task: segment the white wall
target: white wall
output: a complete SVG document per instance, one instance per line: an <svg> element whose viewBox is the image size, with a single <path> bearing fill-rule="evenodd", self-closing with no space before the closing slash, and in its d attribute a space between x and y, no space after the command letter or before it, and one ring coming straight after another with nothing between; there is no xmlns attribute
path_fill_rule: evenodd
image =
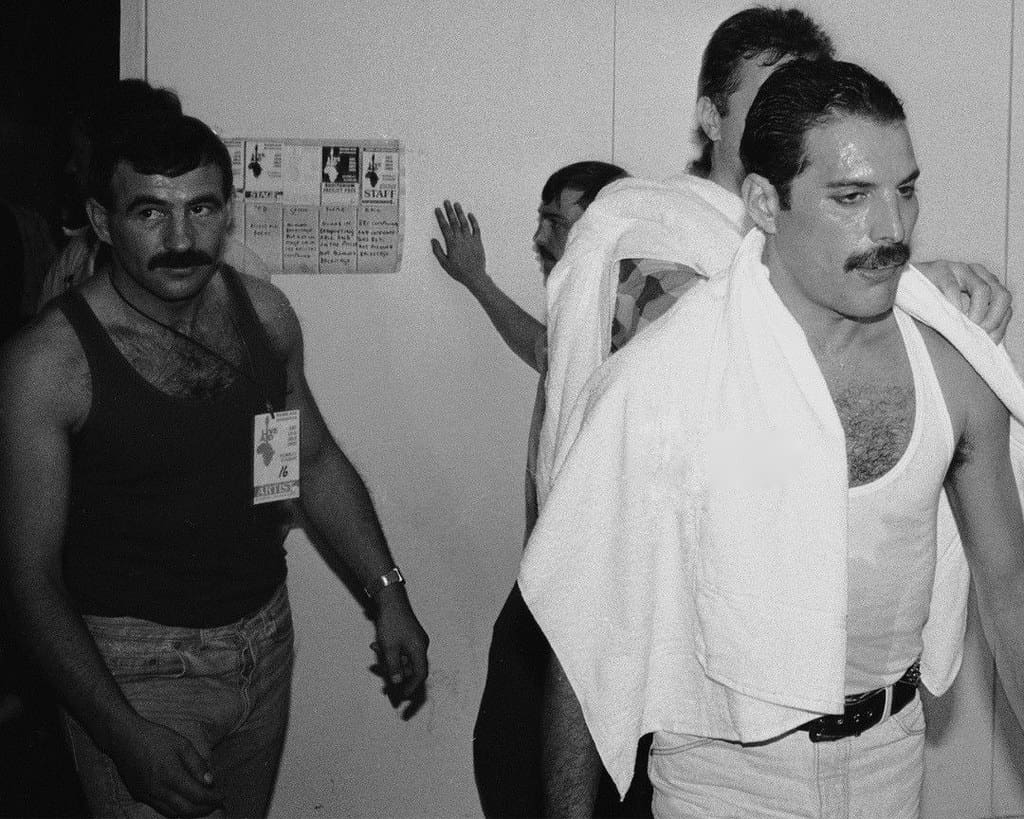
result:
<svg viewBox="0 0 1024 819"><path fill-rule="evenodd" d="M430 699L420 714L404 723L392 712L369 673L371 629L356 604L299 533L289 539L291 586L298 631L298 661L291 727L274 808L275 816L478 816L470 756L471 729L482 685L491 624L513 580L522 530L522 470L533 374L507 351L471 298L440 271L429 250L434 208L444 197L459 198L475 211L483 227L490 270L501 286L540 317L544 298L530 244L540 186L552 169L579 158L611 159L640 174L663 176L684 166L690 155L691 112L700 51L716 24L748 2L653 0L518 0L498 3L463 0L219 0L147 0L145 58L149 80L177 88L187 108L225 133L294 137L395 137L406 142L406 241L400 273L373 277L277 277L304 323L309 379L332 429L367 479L418 612L432 638ZM922 174L919 255L977 259L1002 276L1007 252L1007 196L1024 213L1024 185L1008 189L1011 11L1009 0L962 4L947 0L806 0L799 2L834 34L840 55L858 60L888 80L906 101ZM973 631L965 671L952 698L933 710L938 733L930 743L926 816L980 817L1024 810L1019 779L991 725L992 665ZM1024 222L1010 219L1012 257L1024 263ZM1024 129L1018 105L1014 145L1024 147ZM1024 179L1016 158L1013 179Z"/></svg>
<svg viewBox="0 0 1024 819"><path fill-rule="evenodd" d="M406 240L400 273L373 277L277 277L303 321L310 381L330 426L369 483L398 563L408 575L410 596L432 639L430 701L414 719L405 723L391 710L369 672L371 630L357 606L301 536L289 539L289 565L299 641L292 724L273 812L278 816L470 816L479 814L470 756L472 723L481 690L491 625L514 579L522 537L522 478L535 375L509 353L467 293L447 278L430 253L429 239L437 233L431 210L445 197L461 198L482 223L491 273L510 294L540 316L543 302L540 274L530 248L540 188L552 169L581 157L611 158L613 3L545 0L510 4L404 0L376 2L150 0L148 12L148 72L151 82L177 87L188 109L224 132L305 137L397 137L406 144Z"/></svg>

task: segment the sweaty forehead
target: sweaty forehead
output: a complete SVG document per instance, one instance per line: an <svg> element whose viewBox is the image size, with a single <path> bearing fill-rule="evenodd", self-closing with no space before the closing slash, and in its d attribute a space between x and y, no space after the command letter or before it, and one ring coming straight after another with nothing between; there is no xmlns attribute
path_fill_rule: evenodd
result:
<svg viewBox="0 0 1024 819"><path fill-rule="evenodd" d="M820 181L833 184L845 181L879 184L898 184L915 175L918 169L910 135L904 121L881 123L858 116L846 116L814 127L806 132L804 142L804 173L811 171Z"/></svg>

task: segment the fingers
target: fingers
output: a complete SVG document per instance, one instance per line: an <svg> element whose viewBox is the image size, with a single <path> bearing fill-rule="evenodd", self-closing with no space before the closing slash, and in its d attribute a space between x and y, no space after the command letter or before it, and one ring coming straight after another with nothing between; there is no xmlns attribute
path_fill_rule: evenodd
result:
<svg viewBox="0 0 1024 819"><path fill-rule="evenodd" d="M989 332L990 337L994 343L999 344L1004 340L1007 330L1009 322L1013 314L1013 310L1011 305L1007 310L1002 320L998 326Z"/></svg>
<svg viewBox="0 0 1024 819"><path fill-rule="evenodd" d="M474 234L473 223L475 223L475 218L470 213L468 217L459 202L455 202L452 209L460 229L465 233Z"/></svg>
<svg viewBox="0 0 1024 819"><path fill-rule="evenodd" d="M435 217L444 236L446 231L466 233L476 236L479 232L479 227L475 217L472 213L467 213L459 202L453 202L444 199L443 208L435 208Z"/></svg>
<svg viewBox="0 0 1024 819"><path fill-rule="evenodd" d="M996 343L1000 342L1005 334L1007 325L1012 314L1012 297L1010 291L982 265L971 265L970 267L989 284L989 296L987 312L979 323L993 339Z"/></svg>
<svg viewBox="0 0 1024 819"><path fill-rule="evenodd" d="M384 692L391 700L393 705L397 705L401 700L412 698L425 682L428 672L428 664L425 647L416 642L409 646L399 644L383 650L378 642L374 642L369 646L376 654L379 664L377 671L385 680Z"/></svg>
<svg viewBox="0 0 1024 819"><path fill-rule="evenodd" d="M182 816L204 816L222 805L222 800L214 789L214 777L208 761L202 757L192 744L186 741L178 751L181 767L186 775L178 777L175 784L176 796L184 802L179 809Z"/></svg>
<svg viewBox="0 0 1024 819"><path fill-rule="evenodd" d="M435 239L431 239L431 247L433 254L441 266L446 270L448 269L448 258L440 243Z"/></svg>
<svg viewBox="0 0 1024 819"><path fill-rule="evenodd" d="M994 285L999 283L994 278L982 265L960 265L961 269L954 271L961 283L961 289L969 295L970 303L967 315L974 322L984 327L984 323L989 314L993 302L994 290Z"/></svg>
<svg viewBox="0 0 1024 819"><path fill-rule="evenodd" d="M401 653L398 647L394 645L389 645L383 648L382 656L388 684L392 686L398 686L403 682L404 678Z"/></svg>
<svg viewBox="0 0 1024 819"><path fill-rule="evenodd" d="M209 765L186 740L186 745L180 746L169 760L169 765L161 770L160 775L148 790L149 797L139 794L143 801L154 806L161 812L171 816L194 817L206 816L223 805L223 800L214 787L214 779Z"/></svg>
<svg viewBox="0 0 1024 819"><path fill-rule="evenodd" d="M179 753L183 766L194 782L199 783L206 787L213 786L213 774L209 764L189 742Z"/></svg>
<svg viewBox="0 0 1024 819"><path fill-rule="evenodd" d="M1012 310L1010 292L983 264L943 261L918 264L921 270L942 292L949 301L958 306L967 317L982 328L998 343L1004 335Z"/></svg>
<svg viewBox="0 0 1024 819"><path fill-rule="evenodd" d="M410 698L423 686L428 674L428 662L425 649L421 652L414 650L408 654L403 653L402 658L404 679L403 694L406 698Z"/></svg>

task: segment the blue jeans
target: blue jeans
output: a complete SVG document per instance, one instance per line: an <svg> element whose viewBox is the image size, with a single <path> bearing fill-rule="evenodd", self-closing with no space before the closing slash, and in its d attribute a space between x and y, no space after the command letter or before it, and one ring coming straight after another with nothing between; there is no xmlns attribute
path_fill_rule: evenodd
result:
<svg viewBox="0 0 1024 819"><path fill-rule="evenodd" d="M916 697L904 709L859 735L831 742L811 743L806 732L797 731L771 742L748 746L716 739L664 732L656 733L650 759L650 773L654 788L654 816L693 819L793 819L916 819L919 815L925 724L920 698Z"/></svg>
<svg viewBox="0 0 1024 819"><path fill-rule="evenodd" d="M250 616L227 626L198 629L165 626L137 618L84 616L84 620L104 660L132 706L142 717L171 728L189 739L201 754L210 760L215 783L225 798L225 811L214 816L265 816L272 793L287 725L293 656L293 630L287 593L283 584L267 604ZM96 817L158 817L155 810L137 801L128 792L112 760L99 750L79 723L65 713L70 745L89 806Z"/></svg>

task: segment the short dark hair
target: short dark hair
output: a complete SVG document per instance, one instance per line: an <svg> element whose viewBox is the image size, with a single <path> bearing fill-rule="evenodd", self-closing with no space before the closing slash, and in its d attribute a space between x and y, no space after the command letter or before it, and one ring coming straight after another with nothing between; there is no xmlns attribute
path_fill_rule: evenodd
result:
<svg viewBox="0 0 1024 819"><path fill-rule="evenodd" d="M578 190L582 194L576 203L584 210L591 204L600 190L612 181L630 176L624 169L614 164L598 161L582 161L563 167L550 176L542 189L541 200L545 204L555 201L564 190Z"/></svg>
<svg viewBox="0 0 1024 819"><path fill-rule="evenodd" d="M746 172L759 174L770 181L779 195L780 207L787 210L790 205L790 182L806 168L805 136L810 129L844 117L860 117L880 124L901 123L906 119L903 107L888 85L859 66L841 61L814 62L799 60L782 65L762 85L748 113L739 154Z"/></svg>
<svg viewBox="0 0 1024 819"><path fill-rule="evenodd" d="M108 210L113 204L112 179L119 163L124 161L140 174L158 174L174 178L210 163L220 170L222 181L221 189L225 202L230 202L234 190L231 160L225 145L209 127L199 120L188 116L165 115L144 117L134 121L110 139L97 145L97 152L90 166L88 194Z"/></svg>
<svg viewBox="0 0 1024 819"><path fill-rule="evenodd" d="M134 78L125 78L113 84L99 87L86 97L74 112L74 122L84 135L93 145L106 140L129 125L132 121L142 116L165 115L183 115L180 99L173 90L166 88L154 88L145 80Z"/></svg>
<svg viewBox="0 0 1024 819"><path fill-rule="evenodd" d="M739 72L742 61L761 55L763 65L774 65L784 58L830 59L835 52L830 38L810 17L800 10L755 6L731 16L718 26L704 51L698 82L698 97L708 97L722 116L728 115L728 97L737 90L740 82ZM690 164L690 172L707 178L711 171L712 141L698 125L696 133L702 154Z"/></svg>

